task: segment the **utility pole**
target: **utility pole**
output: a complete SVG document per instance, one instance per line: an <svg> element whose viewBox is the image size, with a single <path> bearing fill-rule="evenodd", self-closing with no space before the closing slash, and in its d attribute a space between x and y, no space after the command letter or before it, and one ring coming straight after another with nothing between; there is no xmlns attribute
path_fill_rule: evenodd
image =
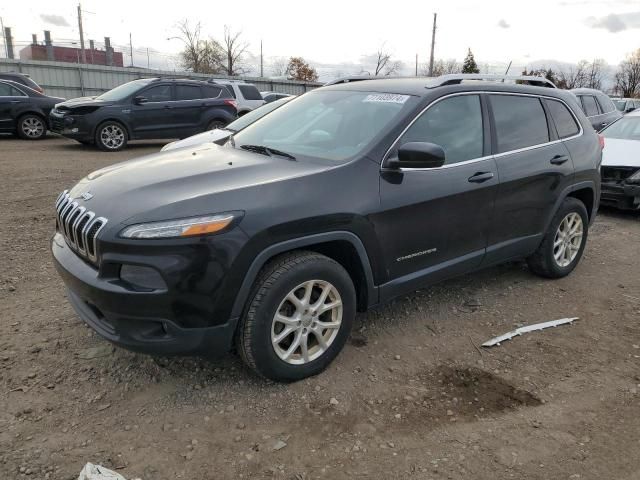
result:
<svg viewBox="0 0 640 480"><path fill-rule="evenodd" d="M260 77L262 78L264 77L263 64L263 46L262 41L261 39L260 46Z"/></svg>
<svg viewBox="0 0 640 480"><path fill-rule="evenodd" d="M418 74L418 55L416 52L415 67L415 75L417 78Z"/></svg>
<svg viewBox="0 0 640 480"><path fill-rule="evenodd" d="M83 31L82 18L81 4L78 4L77 10L78 18L78 25L79 29L80 43L82 63L86 65L86 55L85 48Z"/></svg>
<svg viewBox="0 0 640 480"><path fill-rule="evenodd" d="M434 13L433 26L432 34L431 51L430 55L429 72L429 76L433 76L434 58L435 37L436 35L436 27L437 13Z"/></svg>
<svg viewBox="0 0 640 480"><path fill-rule="evenodd" d="M149 53L149 49L147 46L146 50L147 54L147 67L149 70L150 66L150 60Z"/></svg>
<svg viewBox="0 0 640 480"><path fill-rule="evenodd" d="M0 17L0 28L2 29L2 33L5 50L6 57L8 58L9 56L7 41L6 39L4 26L2 17Z"/></svg>
<svg viewBox="0 0 640 480"><path fill-rule="evenodd" d="M132 35L130 31L130 49L131 63L132 68L133 66L133 54L132 39Z"/></svg>

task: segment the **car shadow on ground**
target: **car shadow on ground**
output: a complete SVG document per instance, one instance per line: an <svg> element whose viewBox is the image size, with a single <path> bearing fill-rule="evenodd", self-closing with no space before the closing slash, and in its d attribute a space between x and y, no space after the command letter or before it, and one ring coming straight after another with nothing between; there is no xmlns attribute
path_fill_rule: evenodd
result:
<svg viewBox="0 0 640 480"><path fill-rule="evenodd" d="M611 207L601 206L598 211L598 215L602 215L608 217L624 220L640 220L640 210L622 210Z"/></svg>

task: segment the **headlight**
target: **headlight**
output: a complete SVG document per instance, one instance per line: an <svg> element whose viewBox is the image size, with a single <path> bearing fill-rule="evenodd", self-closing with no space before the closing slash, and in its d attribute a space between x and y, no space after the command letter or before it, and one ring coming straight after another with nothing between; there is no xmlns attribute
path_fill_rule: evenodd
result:
<svg viewBox="0 0 640 480"><path fill-rule="evenodd" d="M121 237L135 239L150 239L173 238L188 237L219 232L228 227L236 217L232 214L220 214L216 215L186 218L167 221L153 222L139 224L126 227L120 234Z"/></svg>
<svg viewBox="0 0 640 480"><path fill-rule="evenodd" d="M628 183L635 184L640 184L640 169L634 173L634 174L627 178L626 182Z"/></svg>

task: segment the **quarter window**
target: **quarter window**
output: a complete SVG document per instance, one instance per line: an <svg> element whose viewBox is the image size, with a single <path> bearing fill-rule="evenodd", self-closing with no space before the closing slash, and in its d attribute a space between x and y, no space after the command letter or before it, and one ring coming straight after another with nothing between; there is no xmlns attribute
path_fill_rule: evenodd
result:
<svg viewBox="0 0 640 480"><path fill-rule="evenodd" d="M262 96L256 87L252 85L239 85L239 88L242 93L243 97L247 100L263 100Z"/></svg>
<svg viewBox="0 0 640 480"><path fill-rule="evenodd" d="M176 100L189 100L202 99L203 97L200 86L188 85L176 85Z"/></svg>
<svg viewBox="0 0 640 480"><path fill-rule="evenodd" d="M150 102L158 102L171 101L171 85L159 85L150 88L142 92L141 96L145 97Z"/></svg>
<svg viewBox="0 0 640 480"><path fill-rule="evenodd" d="M589 117L599 115L599 111L596 102L595 97L588 95L583 95L582 98L583 106L586 116Z"/></svg>
<svg viewBox="0 0 640 480"><path fill-rule="evenodd" d="M441 100L426 110L409 128L398 142L398 146L411 142L427 142L437 144L445 150L445 165L483 157L483 126L480 99L479 95L461 95Z"/></svg>
<svg viewBox="0 0 640 480"><path fill-rule="evenodd" d="M539 98L531 97L504 95L491 95L491 103L494 117L497 140L498 153L506 152L549 142L549 132L545 113Z"/></svg>
<svg viewBox="0 0 640 480"><path fill-rule="evenodd" d="M604 113L608 113L612 112L617 109L616 108L611 99L608 97L604 95L600 95L596 98L600 106L600 110Z"/></svg>
<svg viewBox="0 0 640 480"><path fill-rule="evenodd" d="M562 102L555 100L546 100L547 106L555 124L559 138L566 138L575 135L579 132L579 127L570 111Z"/></svg>

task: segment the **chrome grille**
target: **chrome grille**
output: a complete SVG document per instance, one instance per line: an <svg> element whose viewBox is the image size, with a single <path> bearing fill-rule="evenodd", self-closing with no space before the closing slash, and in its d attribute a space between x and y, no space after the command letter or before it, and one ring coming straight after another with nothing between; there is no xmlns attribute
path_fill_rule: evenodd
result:
<svg viewBox="0 0 640 480"><path fill-rule="evenodd" d="M97 262L97 238L100 232L107 223L107 219L103 217L97 217L95 213L80 205L71 198L67 190L61 193L56 202L56 222L57 230L64 236L67 243L70 247L80 255L87 258L93 262Z"/></svg>

